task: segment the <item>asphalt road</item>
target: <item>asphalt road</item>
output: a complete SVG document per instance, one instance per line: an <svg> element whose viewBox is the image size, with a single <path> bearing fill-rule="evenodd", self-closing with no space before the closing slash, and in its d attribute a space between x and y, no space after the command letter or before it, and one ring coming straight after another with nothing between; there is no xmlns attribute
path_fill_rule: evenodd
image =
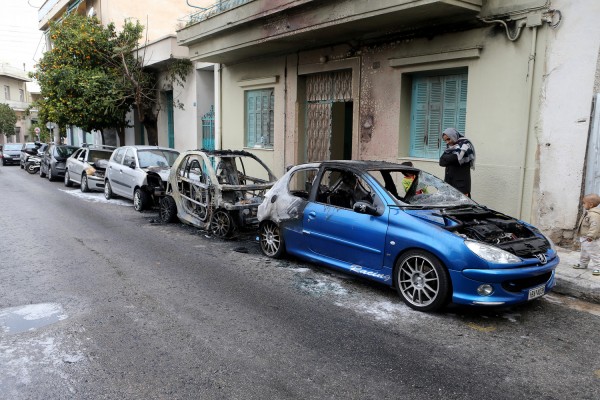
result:
<svg viewBox="0 0 600 400"><path fill-rule="evenodd" d="M600 307L552 295L515 308L490 310L450 307L440 314L423 314L407 308L392 289L293 260L273 261L262 256L251 236L224 242L186 225L156 223L156 212L137 213L126 200L105 201L101 192L83 196L77 188L65 188L62 182L49 182L15 167L0 167L0 399L524 399L597 399L600 392Z"/></svg>

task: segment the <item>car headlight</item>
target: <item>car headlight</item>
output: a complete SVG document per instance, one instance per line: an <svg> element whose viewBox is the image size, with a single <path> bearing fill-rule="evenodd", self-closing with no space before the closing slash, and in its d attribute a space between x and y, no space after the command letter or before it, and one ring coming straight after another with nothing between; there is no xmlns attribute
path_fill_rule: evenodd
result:
<svg viewBox="0 0 600 400"><path fill-rule="evenodd" d="M521 262L520 258L506 251L494 246L489 245L476 241L466 240L465 245L474 253L478 256L485 260L489 262L500 264L504 264Z"/></svg>

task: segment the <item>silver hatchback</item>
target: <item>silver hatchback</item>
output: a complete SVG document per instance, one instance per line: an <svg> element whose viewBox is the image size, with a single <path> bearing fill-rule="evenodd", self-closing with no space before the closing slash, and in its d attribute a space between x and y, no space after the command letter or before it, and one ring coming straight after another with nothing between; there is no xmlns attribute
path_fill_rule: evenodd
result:
<svg viewBox="0 0 600 400"><path fill-rule="evenodd" d="M132 200L137 211L142 211L155 205L158 198L164 193L166 181L171 167L180 153L170 148L154 146L122 146L115 150L108 163L104 184L104 194L107 200L117 195Z"/></svg>

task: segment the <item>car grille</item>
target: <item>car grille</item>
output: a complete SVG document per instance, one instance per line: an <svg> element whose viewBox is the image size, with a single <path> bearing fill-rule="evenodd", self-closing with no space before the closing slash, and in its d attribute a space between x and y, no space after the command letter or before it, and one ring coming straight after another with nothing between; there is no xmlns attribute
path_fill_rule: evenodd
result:
<svg viewBox="0 0 600 400"><path fill-rule="evenodd" d="M521 292L522 290L530 288L544 284L551 278L553 272L548 272L541 275L536 276L522 279L506 281L502 283L502 287L509 292Z"/></svg>

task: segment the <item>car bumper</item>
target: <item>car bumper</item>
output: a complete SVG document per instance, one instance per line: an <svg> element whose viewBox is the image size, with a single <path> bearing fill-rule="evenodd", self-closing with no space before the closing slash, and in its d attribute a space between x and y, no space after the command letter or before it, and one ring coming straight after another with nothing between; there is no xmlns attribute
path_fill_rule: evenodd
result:
<svg viewBox="0 0 600 400"><path fill-rule="evenodd" d="M459 304L486 306L500 306L511 305L525 302L529 300L533 289L544 287L543 294L548 292L555 286L555 271L560 259L556 257L543 266L538 266L504 269L488 269L484 270L468 269L461 271L450 271L453 288L452 302ZM479 295L477 289L484 284L490 285L493 289L492 293L487 296Z"/></svg>
<svg viewBox="0 0 600 400"><path fill-rule="evenodd" d="M16 164L20 164L20 158L4 157L2 159L5 164L12 164L12 165Z"/></svg>
<svg viewBox="0 0 600 400"><path fill-rule="evenodd" d="M99 177L91 176L88 175L88 188L91 190L103 191L105 186L103 177Z"/></svg>

